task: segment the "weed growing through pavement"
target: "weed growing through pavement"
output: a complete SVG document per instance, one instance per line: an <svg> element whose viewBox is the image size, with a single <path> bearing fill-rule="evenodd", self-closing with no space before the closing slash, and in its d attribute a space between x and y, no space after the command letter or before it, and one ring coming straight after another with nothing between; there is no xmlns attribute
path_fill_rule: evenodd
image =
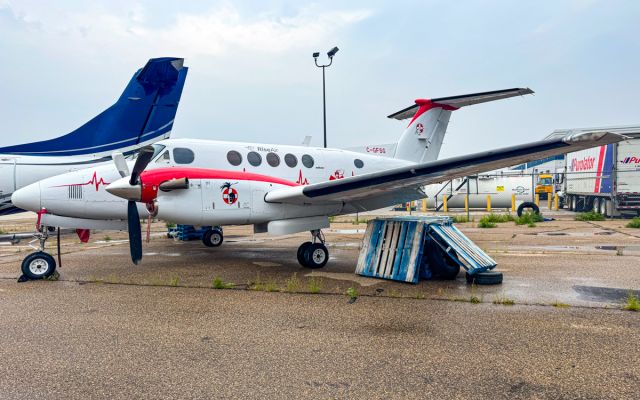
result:
<svg viewBox="0 0 640 400"><path fill-rule="evenodd" d="M259 291L263 291L264 289L264 283L261 278L259 272L256 276L255 280L253 282L249 282L248 287L252 290Z"/></svg>
<svg viewBox="0 0 640 400"><path fill-rule="evenodd" d="M544 222L544 217L540 214L531 212L527 212L514 219L516 225L526 225L529 227L535 227L537 222Z"/></svg>
<svg viewBox="0 0 640 400"><path fill-rule="evenodd" d="M212 284L212 288L215 289L230 289L234 287L235 286L234 284L229 282L225 282L221 279L217 277L213 280Z"/></svg>
<svg viewBox="0 0 640 400"><path fill-rule="evenodd" d="M640 229L640 217L635 217L625 226L628 228L633 228Z"/></svg>
<svg viewBox="0 0 640 400"><path fill-rule="evenodd" d="M493 304L502 305L514 305L515 303L516 302L512 299L508 298L502 294L503 295L498 295L494 298L493 303Z"/></svg>
<svg viewBox="0 0 640 400"><path fill-rule="evenodd" d="M180 282L180 278L178 277L174 277L170 280L169 285L173 287L177 287L178 286Z"/></svg>
<svg viewBox="0 0 640 400"><path fill-rule="evenodd" d="M298 278L297 273L294 273L286 282L286 291L290 293L294 293L299 291L300 289L300 281Z"/></svg>
<svg viewBox="0 0 640 400"><path fill-rule="evenodd" d="M469 222L469 219L465 216L457 215L455 216L450 216L450 219L451 217L453 223L464 223Z"/></svg>
<svg viewBox="0 0 640 400"><path fill-rule="evenodd" d="M560 308L569 308L570 306L569 304L563 303L556 300L556 301L551 304L553 307Z"/></svg>
<svg viewBox="0 0 640 400"><path fill-rule="evenodd" d="M478 304L482 302L482 301L479 297L475 296L472 295L469 300L471 304Z"/></svg>
<svg viewBox="0 0 640 400"><path fill-rule="evenodd" d="M627 298L626 303L623 308L624 309L630 311L640 311L640 300L636 295L631 292L630 292Z"/></svg>
<svg viewBox="0 0 640 400"><path fill-rule="evenodd" d="M352 287L349 287L346 292L347 296L351 297L349 298L352 299L356 299L359 297L359 293L357 289Z"/></svg>
<svg viewBox="0 0 640 400"><path fill-rule="evenodd" d="M112 239L111 237L107 235L107 236L104 237L104 241L108 242L112 240Z"/></svg>
<svg viewBox="0 0 640 400"><path fill-rule="evenodd" d="M310 293L315 294L319 294L322 289L322 279L313 276L309 279L308 284L308 288Z"/></svg>
<svg viewBox="0 0 640 400"><path fill-rule="evenodd" d="M598 213L594 211L590 211L586 212L579 213L575 216L575 220L578 221L604 221L605 217L601 214Z"/></svg>
<svg viewBox="0 0 640 400"><path fill-rule="evenodd" d="M279 291L279 290L278 286L274 280L269 280L269 281L265 283L264 288L265 291L270 292L274 292Z"/></svg>

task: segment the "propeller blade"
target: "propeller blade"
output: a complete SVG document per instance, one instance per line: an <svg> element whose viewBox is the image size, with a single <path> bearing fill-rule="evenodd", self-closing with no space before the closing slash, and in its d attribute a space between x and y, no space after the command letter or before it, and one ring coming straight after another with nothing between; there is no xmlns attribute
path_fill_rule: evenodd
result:
<svg viewBox="0 0 640 400"><path fill-rule="evenodd" d="M115 152L112 154L112 158L117 169L120 174L122 178L129 176L130 174L129 169L123 154L120 152Z"/></svg>
<svg viewBox="0 0 640 400"><path fill-rule="evenodd" d="M142 242L140 221L136 203L135 201L128 201L128 229L130 249L131 259L136 266L142 258Z"/></svg>
<svg viewBox="0 0 640 400"><path fill-rule="evenodd" d="M139 176L145 169L151 160L155 151L155 149L151 146L145 146L140 149L130 177L130 185L137 185L139 182Z"/></svg>

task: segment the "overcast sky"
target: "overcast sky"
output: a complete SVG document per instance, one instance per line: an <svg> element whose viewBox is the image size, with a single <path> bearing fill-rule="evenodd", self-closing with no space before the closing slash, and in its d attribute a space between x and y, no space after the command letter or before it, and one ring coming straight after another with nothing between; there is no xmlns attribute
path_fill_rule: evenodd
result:
<svg viewBox="0 0 640 400"><path fill-rule="evenodd" d="M385 116L412 104L414 99L447 96L514 87L531 87L536 95L468 107L453 113L442 153L444 157L536 140L558 128L611 125L640 124L640 1L557 0L553 1L323 1L215 1L171 2L120 0L90 2L69 0L52 1L0 0L0 146L50 138L71 131L113 103L136 69L152 57L182 56L190 69L172 136L274 143L300 144L305 135L312 135L317 146L322 144L321 71L314 66L311 54L337 45L341 49L327 73L327 105L329 145L337 147L394 142L406 125Z"/></svg>

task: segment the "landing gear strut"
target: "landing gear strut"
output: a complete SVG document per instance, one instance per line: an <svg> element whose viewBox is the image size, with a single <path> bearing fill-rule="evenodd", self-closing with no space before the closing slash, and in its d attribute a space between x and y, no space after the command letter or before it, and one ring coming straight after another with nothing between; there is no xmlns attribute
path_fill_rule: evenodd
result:
<svg viewBox="0 0 640 400"><path fill-rule="evenodd" d="M312 241L305 242L298 248L297 255L298 262L303 266L312 269L321 268L325 266L329 258L329 254L325 244L324 236L320 230L311 230L312 237Z"/></svg>
<svg viewBox="0 0 640 400"><path fill-rule="evenodd" d="M20 280L39 280L50 276L55 272L56 266L56 261L49 253L44 252L46 240L48 239L49 233L49 229L46 227L42 227L40 231L35 234L35 239L28 244L37 251L26 256L22 263L21 268L23 275ZM31 244L36 241L39 242L37 247Z"/></svg>

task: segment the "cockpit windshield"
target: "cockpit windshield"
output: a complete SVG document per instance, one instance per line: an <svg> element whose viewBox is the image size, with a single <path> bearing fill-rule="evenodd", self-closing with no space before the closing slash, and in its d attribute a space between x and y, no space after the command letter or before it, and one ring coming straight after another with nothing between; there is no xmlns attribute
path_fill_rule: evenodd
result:
<svg viewBox="0 0 640 400"><path fill-rule="evenodd" d="M156 158L165 148L166 146L159 144L153 144L152 147L154 148L154 152L152 158L152 160Z"/></svg>

